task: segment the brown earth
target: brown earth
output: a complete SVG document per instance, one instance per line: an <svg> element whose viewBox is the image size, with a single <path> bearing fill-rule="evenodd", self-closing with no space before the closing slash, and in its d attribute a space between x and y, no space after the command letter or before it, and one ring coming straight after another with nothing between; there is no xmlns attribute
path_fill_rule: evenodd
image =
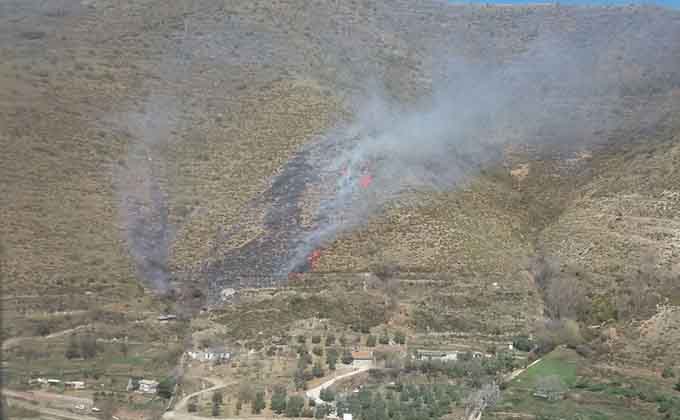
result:
<svg viewBox="0 0 680 420"><path fill-rule="evenodd" d="M676 115L680 101L678 13L651 7L589 8L553 6L510 7L454 6L432 1L359 2L249 1L76 1L44 2L8 1L0 18L0 177L3 296L97 293L109 302L130 301L131 310L147 306L140 284L147 284L126 241L126 208L121 202L121 177L152 177L166 198L170 243L165 262L173 279L233 281L234 273L268 271L290 245L286 227L302 210L267 225L272 200L306 196L305 172L290 169L297 152L340 121L351 119L353 99L361 96L369 79L383 80L388 95L410 104L430 91L446 57L460 56L470 60L512 58L540 35L561 34L578 43L602 45L594 78L614 78L626 95L615 98L623 125L598 142L606 146L582 147L565 156L546 147L508 150L503 160L454 192L408 194L358 229L340 236L323 251L317 271L362 271L389 261L413 272L454 272L473 281L497 281L521 302L518 311L533 315L541 306L525 274L526 261L539 247L568 265L578 265L591 274L593 290L607 290L620 275L634 272L644 252L654 253L659 266L671 268L680 265L680 133ZM628 54L628 46L641 32L656 43L642 57ZM152 211L151 187L139 181L144 209ZM677 348L679 334L662 341ZM276 175L291 192L279 190Z"/></svg>

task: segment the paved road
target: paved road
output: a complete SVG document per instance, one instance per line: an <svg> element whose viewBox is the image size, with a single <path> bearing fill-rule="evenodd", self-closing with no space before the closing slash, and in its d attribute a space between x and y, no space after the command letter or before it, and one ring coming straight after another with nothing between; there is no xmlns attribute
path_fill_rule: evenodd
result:
<svg viewBox="0 0 680 420"><path fill-rule="evenodd" d="M325 402L320 399L320 394L321 390L331 386L336 382L369 370L373 368L373 366L367 366L358 369L335 377L327 381L316 387L306 391L306 395L309 399L313 399L317 404L321 404Z"/></svg>

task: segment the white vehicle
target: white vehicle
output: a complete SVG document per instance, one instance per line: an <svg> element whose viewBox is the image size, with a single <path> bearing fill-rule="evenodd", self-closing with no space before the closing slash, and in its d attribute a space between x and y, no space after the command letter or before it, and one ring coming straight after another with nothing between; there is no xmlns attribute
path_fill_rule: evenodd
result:
<svg viewBox="0 0 680 420"><path fill-rule="evenodd" d="M75 404L75 409L80 410L85 410L85 405L81 404L77 404L76 406Z"/></svg>
<svg viewBox="0 0 680 420"><path fill-rule="evenodd" d="M100 412L101 410L97 407L92 407L91 411L94 412Z"/></svg>

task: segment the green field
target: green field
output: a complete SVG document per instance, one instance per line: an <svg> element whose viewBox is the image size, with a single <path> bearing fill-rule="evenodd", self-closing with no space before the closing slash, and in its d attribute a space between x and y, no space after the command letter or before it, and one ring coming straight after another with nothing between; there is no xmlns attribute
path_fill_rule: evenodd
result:
<svg viewBox="0 0 680 420"><path fill-rule="evenodd" d="M676 419L680 412L680 397L674 394L672 388L645 378L632 377L601 370L571 350L559 348L546 356L509 383L503 394L503 399L494 412L484 418L500 419L509 418L511 413L534 414L538 419L603 420ZM566 389L562 399L551 401L534 396L536 385L540 378L553 375L559 377Z"/></svg>
<svg viewBox="0 0 680 420"><path fill-rule="evenodd" d="M576 382L577 376L577 368L580 361L580 357L571 351L559 349L547 355L512 381L515 385L522 387L534 387L538 378L553 375L558 376L567 386L571 386Z"/></svg>

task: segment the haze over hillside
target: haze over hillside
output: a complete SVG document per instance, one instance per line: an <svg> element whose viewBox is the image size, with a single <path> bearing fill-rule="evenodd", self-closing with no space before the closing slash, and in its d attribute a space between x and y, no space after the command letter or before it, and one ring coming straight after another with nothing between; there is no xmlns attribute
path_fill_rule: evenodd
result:
<svg viewBox="0 0 680 420"><path fill-rule="evenodd" d="M674 282L680 274L680 12L656 7L569 7L554 5L515 7L454 5L441 1L375 1L61 0L57 1L15 0L0 4L0 223L3 297L28 296L58 312L99 307L126 315L150 308L148 290L167 292L175 288L192 309L216 303L222 288L283 285L290 273L305 272L321 276L383 270L430 275L425 280L468 291L503 284L503 298L482 293L465 314L451 294L424 294L422 309L431 325L416 324L414 331L463 332L508 329L527 332L542 315L544 300L527 269L531 256L558 256L563 272L575 272L590 299L606 299L646 261ZM651 327L630 339L611 340L617 355L660 365L680 358L680 334L660 335ZM14 323L3 325L3 336L23 335L34 319L14 307L4 310ZM679 304L677 297L651 281L647 289L662 303ZM651 318L654 325L672 324L678 313Z"/></svg>

